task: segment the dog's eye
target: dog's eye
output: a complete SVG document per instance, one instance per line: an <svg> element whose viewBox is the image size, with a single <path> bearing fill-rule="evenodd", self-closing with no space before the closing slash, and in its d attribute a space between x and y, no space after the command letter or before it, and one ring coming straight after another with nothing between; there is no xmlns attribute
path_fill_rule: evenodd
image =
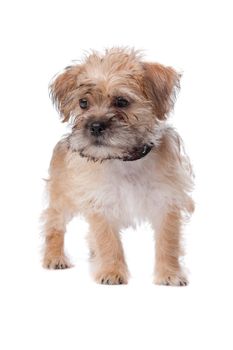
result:
<svg viewBox="0 0 233 350"><path fill-rule="evenodd" d="M84 99L80 99L79 102L79 104L82 109L86 109L88 106L88 101L87 100L83 98Z"/></svg>
<svg viewBox="0 0 233 350"><path fill-rule="evenodd" d="M121 108L127 107L129 104L129 100L128 102L125 98L121 97L117 97L115 101L115 106Z"/></svg>

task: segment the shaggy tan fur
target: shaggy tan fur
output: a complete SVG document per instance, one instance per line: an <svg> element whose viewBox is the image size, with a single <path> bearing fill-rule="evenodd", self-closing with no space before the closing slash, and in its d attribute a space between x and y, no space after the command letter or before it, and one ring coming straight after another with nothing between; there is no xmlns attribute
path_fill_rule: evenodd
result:
<svg viewBox="0 0 233 350"><path fill-rule="evenodd" d="M149 220L154 228L156 240L156 252L155 283L169 285L187 285L187 279L179 262L182 255L181 238L181 229L184 218L192 213L194 206L189 194L192 189L192 173L189 161L183 150L182 141L173 128L167 124L167 117L174 104L175 94L179 86L179 75L174 69L155 63L144 62L139 54L133 50L116 48L106 51L104 55L94 52L82 63L69 67L55 78L51 86L51 95L61 115L63 121L69 121L72 129L70 134L64 137L55 147L50 166L50 176L48 182L49 204L43 214L45 239L44 266L48 268L66 268L71 266L64 252L64 236L67 223L76 215L80 213L86 218L90 225L89 242L91 254L92 273L97 283L110 284L127 284L129 274L119 236L120 230L143 220Z"/></svg>

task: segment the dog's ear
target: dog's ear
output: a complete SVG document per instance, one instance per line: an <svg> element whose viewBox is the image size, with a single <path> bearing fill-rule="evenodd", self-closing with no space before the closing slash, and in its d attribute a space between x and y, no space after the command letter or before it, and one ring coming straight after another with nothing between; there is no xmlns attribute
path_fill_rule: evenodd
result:
<svg viewBox="0 0 233 350"><path fill-rule="evenodd" d="M165 120L168 114L173 107L175 100L177 91L178 91L180 86L179 82L180 80L181 74L177 73L174 69L170 67L166 67L160 64L154 63L143 63L144 73L144 89L146 96L152 103L154 107L155 113L159 120Z"/></svg>
<svg viewBox="0 0 233 350"><path fill-rule="evenodd" d="M67 67L63 73L55 77L49 87L50 93L52 100L59 112L61 116L63 122L68 121L71 115L73 106L74 94L77 89L78 85L77 80L81 70L81 66L77 65L75 66L71 66Z"/></svg>

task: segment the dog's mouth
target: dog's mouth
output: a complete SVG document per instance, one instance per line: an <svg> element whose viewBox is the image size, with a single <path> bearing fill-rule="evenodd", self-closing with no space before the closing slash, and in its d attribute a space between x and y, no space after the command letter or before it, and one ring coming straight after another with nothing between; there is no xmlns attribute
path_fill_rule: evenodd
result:
<svg viewBox="0 0 233 350"><path fill-rule="evenodd" d="M96 162L99 161L112 160L116 159L124 161L135 161L140 159L146 156L151 151L154 146L154 143L150 142L137 147L134 147L133 149L129 151L123 152L122 157L117 154L108 154L102 157L101 156L97 157L93 156L88 153L86 153L84 149L78 151L81 157L84 157L88 159ZM99 146L97 147L102 147L100 146Z"/></svg>

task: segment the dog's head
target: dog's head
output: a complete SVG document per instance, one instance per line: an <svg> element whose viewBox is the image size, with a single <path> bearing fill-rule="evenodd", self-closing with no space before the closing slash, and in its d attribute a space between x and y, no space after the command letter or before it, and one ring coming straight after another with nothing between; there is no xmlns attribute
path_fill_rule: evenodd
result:
<svg viewBox="0 0 233 350"><path fill-rule="evenodd" d="M160 138L161 122L165 120L174 103L175 92L179 86L179 75L174 69L155 63L143 62L139 54L133 50L115 48L106 51L104 55L93 52L83 63L67 67L63 73L57 76L51 85L51 94L64 122L70 121L72 125L72 132L69 138L70 147L85 157L95 160L111 159L115 158L125 160L136 160L147 154Z"/></svg>

